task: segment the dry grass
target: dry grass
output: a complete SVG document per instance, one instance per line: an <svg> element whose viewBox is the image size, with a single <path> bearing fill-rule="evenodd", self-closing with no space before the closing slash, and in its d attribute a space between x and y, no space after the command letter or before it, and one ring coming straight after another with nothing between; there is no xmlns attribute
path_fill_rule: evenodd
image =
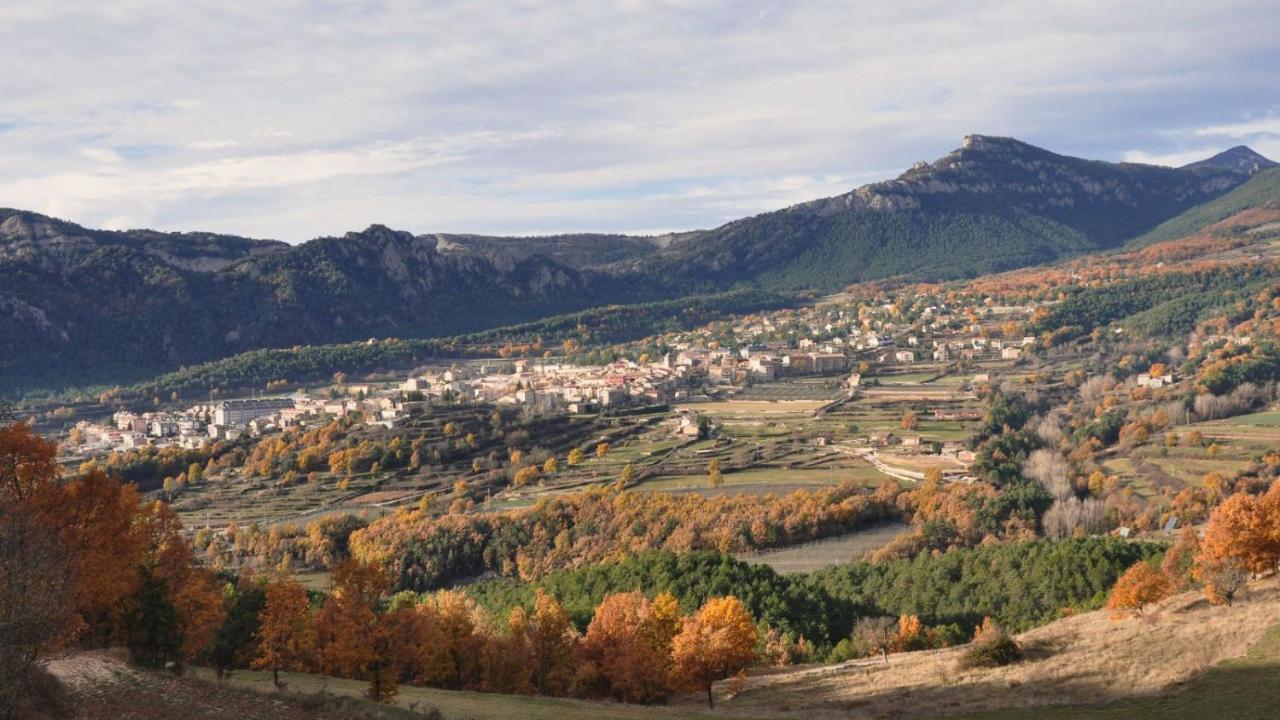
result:
<svg viewBox="0 0 1280 720"><path fill-rule="evenodd" d="M1280 620L1280 580L1274 577L1255 584L1248 598L1229 608L1210 607L1197 592L1179 595L1152 609L1141 619L1113 621L1103 612L1081 614L1017 636L1029 656L1025 662L1004 668L962 671L956 664L963 650L957 648L893 656L889 665L872 659L825 667L810 666L763 672L750 676L740 693L718 705L718 711L749 717L858 718L930 717L999 709L1089 704L1164 693L1223 660L1241 656Z"/></svg>

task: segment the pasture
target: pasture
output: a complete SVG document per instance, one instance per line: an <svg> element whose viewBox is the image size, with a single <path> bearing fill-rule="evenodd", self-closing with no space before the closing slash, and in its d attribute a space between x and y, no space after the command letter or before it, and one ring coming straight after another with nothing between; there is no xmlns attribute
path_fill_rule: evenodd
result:
<svg viewBox="0 0 1280 720"><path fill-rule="evenodd" d="M911 526L907 524L890 522L838 536L792 546L750 554L738 554L738 559L751 563L768 565L780 574L809 573L829 566L847 564L884 546L899 534L909 531Z"/></svg>

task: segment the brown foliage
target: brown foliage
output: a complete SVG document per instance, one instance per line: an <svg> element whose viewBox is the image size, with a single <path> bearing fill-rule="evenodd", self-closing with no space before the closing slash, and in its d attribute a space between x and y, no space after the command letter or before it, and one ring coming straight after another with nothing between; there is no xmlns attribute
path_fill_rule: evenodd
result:
<svg viewBox="0 0 1280 720"><path fill-rule="evenodd" d="M678 608L674 596L664 594L651 602L639 591L607 595L597 608L580 647L583 664L580 680L587 694L611 696L618 701L648 703L666 697L672 639L679 628Z"/></svg>
<svg viewBox="0 0 1280 720"><path fill-rule="evenodd" d="M1220 561L1230 558L1236 560L1244 571L1257 573L1274 570L1280 562L1280 484L1276 484L1265 496L1259 497L1245 493L1237 493L1229 497L1211 513L1203 543L1203 557L1209 560Z"/></svg>
<svg viewBox="0 0 1280 720"><path fill-rule="evenodd" d="M307 592L299 582L289 576L270 581L265 588L265 604L259 616L259 629L256 636L257 654L252 663L253 668L270 669L273 673L273 679L278 687L280 670L303 670L315 652L315 638Z"/></svg>

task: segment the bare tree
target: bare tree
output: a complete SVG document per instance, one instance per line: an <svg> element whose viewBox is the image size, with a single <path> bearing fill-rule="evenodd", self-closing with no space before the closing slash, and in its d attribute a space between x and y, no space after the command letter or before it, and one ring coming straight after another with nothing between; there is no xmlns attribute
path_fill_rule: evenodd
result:
<svg viewBox="0 0 1280 720"><path fill-rule="evenodd" d="M1050 447L1057 447L1061 442L1063 435L1063 419L1061 410L1055 408L1034 424L1036 434Z"/></svg>
<svg viewBox="0 0 1280 720"><path fill-rule="evenodd" d="M1235 598L1246 585L1248 580L1248 574L1236 558L1226 558L1219 560L1212 560L1201 564L1198 570L1198 579L1204 584L1211 599L1230 606Z"/></svg>
<svg viewBox="0 0 1280 720"><path fill-rule="evenodd" d="M1071 497L1074 491L1068 478L1070 467L1067 461L1056 451L1045 449L1037 449L1029 455L1023 466L1023 473L1036 481L1043 487L1059 499Z"/></svg>
<svg viewBox="0 0 1280 720"><path fill-rule="evenodd" d="M1105 506L1103 502L1095 498L1080 499L1074 496L1064 499L1057 499L1045 513L1041 520L1045 536L1054 539L1062 539L1072 537L1079 528L1088 534L1096 534L1106 529Z"/></svg>
<svg viewBox="0 0 1280 720"><path fill-rule="evenodd" d="M1091 405L1095 404L1101 400L1106 391L1107 379L1105 376L1093 376L1084 381L1080 386L1078 390L1081 399L1086 403Z"/></svg>
<svg viewBox="0 0 1280 720"><path fill-rule="evenodd" d="M896 618L890 617L864 617L857 620L854 626L852 636L855 645L865 649L868 653L873 650L879 650L887 665L888 661L888 652L898 632L898 622Z"/></svg>

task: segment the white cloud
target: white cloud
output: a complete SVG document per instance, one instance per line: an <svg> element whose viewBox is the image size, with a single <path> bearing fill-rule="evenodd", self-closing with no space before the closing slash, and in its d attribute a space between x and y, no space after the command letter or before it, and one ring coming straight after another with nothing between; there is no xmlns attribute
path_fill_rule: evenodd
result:
<svg viewBox="0 0 1280 720"><path fill-rule="evenodd" d="M1124 152L1122 160L1128 162L1178 167L1211 157L1222 149L1217 147L1206 147L1202 148L1165 153L1151 153L1139 150L1132 150Z"/></svg>
<svg viewBox="0 0 1280 720"><path fill-rule="evenodd" d="M0 120L0 204L54 213L91 225L153 225L168 229L213 229L296 241L381 222L416 231L503 232L697 227L845 190L947 152L968 132L1012 134L1061 152L1177 164L1222 150L1215 141L1274 135L1276 114L1256 99L1280 97L1280 53L1270 32L1279 14L1262 0L1232 0L1211 4L1086 0L1062 4L992 0L960 4L931 0L870 4L730 0L601 3L594 0L506 3L473 1L345 3L160 2L156 0L51 3L17 0L0 7L0 68L4 113Z"/></svg>
<svg viewBox="0 0 1280 720"><path fill-rule="evenodd" d="M1263 135L1280 135L1280 117L1274 116L1236 123L1210 126L1195 130L1195 136L1214 136L1236 138L1248 138Z"/></svg>

